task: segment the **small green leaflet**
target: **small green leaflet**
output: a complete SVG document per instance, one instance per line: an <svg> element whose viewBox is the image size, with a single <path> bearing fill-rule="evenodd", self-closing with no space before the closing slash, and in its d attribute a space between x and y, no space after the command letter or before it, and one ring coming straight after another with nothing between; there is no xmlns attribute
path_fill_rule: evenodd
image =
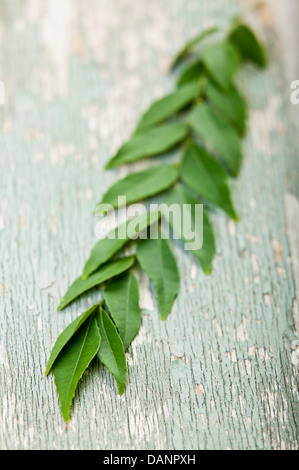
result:
<svg viewBox="0 0 299 470"><path fill-rule="evenodd" d="M246 103L244 99L239 92L235 86L232 86L230 90L226 93L221 92L210 80L207 85L205 93L207 99L214 109L219 112L220 116L227 120L228 123L238 132L240 136L244 136L246 132L246 128L248 112Z"/></svg>
<svg viewBox="0 0 299 470"><path fill-rule="evenodd" d="M157 155L166 152L185 139L188 133L188 128L186 125L179 123L173 123L169 124L165 124L136 135L131 138L128 142L123 145L114 157L110 160L106 166L106 168L110 168L139 160L143 158Z"/></svg>
<svg viewBox="0 0 299 470"><path fill-rule="evenodd" d="M212 272L212 262L214 257L216 253L216 249L214 232L213 227L208 216L206 210L203 213L203 246L201 250L195 251L193 253L198 259L205 274L208 275Z"/></svg>
<svg viewBox="0 0 299 470"><path fill-rule="evenodd" d="M53 348L47 367L45 374L47 376L51 370L54 363L60 353L64 347L69 341L71 338L82 325L94 312L98 308L100 304L92 306L87 312L84 313L71 323L61 334L58 338Z"/></svg>
<svg viewBox="0 0 299 470"><path fill-rule="evenodd" d="M112 374L115 378L117 385L119 394L122 395L124 391L126 382L126 359L123 344L114 324L107 313L102 308L96 313L96 318L101 338L101 344L97 354L99 359Z"/></svg>
<svg viewBox="0 0 299 470"><path fill-rule="evenodd" d="M243 24L239 24L230 34L230 39L238 49L243 59L250 61L262 68L267 65L267 60L265 52L263 47L259 41L252 30L247 26Z"/></svg>
<svg viewBox="0 0 299 470"><path fill-rule="evenodd" d="M69 288L66 294L62 299L58 309L60 311L64 309L68 305L81 295L92 288L102 284L108 280L113 278L121 274L126 271L132 267L135 261L135 256L130 256L132 257L121 258L104 265L95 273L87 279L78 278Z"/></svg>
<svg viewBox="0 0 299 470"><path fill-rule="evenodd" d="M194 131L199 134L200 138L213 149L215 153L217 153L227 166L232 175L236 177L239 173L242 159L242 150L241 139L235 130L224 120L207 104L200 104L193 109L189 116L189 122Z"/></svg>
<svg viewBox="0 0 299 470"><path fill-rule="evenodd" d="M71 403L74 396L77 385L83 374L98 351L101 343L101 338L94 315L91 315L67 342L67 347L63 348L52 367L52 371L55 378L55 382L59 396L63 416L65 421L69 421Z"/></svg>
<svg viewBox="0 0 299 470"><path fill-rule="evenodd" d="M87 262L83 270L82 279L85 280L101 266L109 260L127 244L131 239L129 228L133 226L138 228L138 234L144 231L148 226L157 222L158 220L158 215L153 213L141 215L124 223L108 234L106 238L99 240L93 249Z"/></svg>
<svg viewBox="0 0 299 470"><path fill-rule="evenodd" d="M158 239L152 239L142 240L139 244L137 250L137 258L142 268L147 274L152 281L157 291L158 301L161 318L164 322L170 313L175 299L179 291L180 278L175 259L170 247L168 240L161 238L161 233L160 230Z"/></svg>
<svg viewBox="0 0 299 470"><path fill-rule="evenodd" d="M223 209L229 216L235 220L239 220L232 203L229 188L227 184L227 175L220 164L212 157L202 149L194 144L192 144L186 149L181 170L181 179L189 188L197 193L207 201Z"/></svg>
<svg viewBox="0 0 299 470"><path fill-rule="evenodd" d="M184 108L193 101L194 101L199 94L201 88L199 83L193 83L186 85L180 88L173 93L152 104L148 111L144 114L139 123L137 127L135 135L138 133L143 132L147 129L162 122Z"/></svg>
<svg viewBox="0 0 299 470"><path fill-rule="evenodd" d="M125 275L107 285L104 291L104 298L123 343L125 352L127 350L140 329L141 321L141 313L139 305L139 296L138 283L135 277L131 272Z"/></svg>
<svg viewBox="0 0 299 470"><path fill-rule="evenodd" d="M171 67L173 69L184 59L192 52L193 48L201 42L207 37L217 32L219 28L215 27L211 27L197 35L186 43L185 45L179 52L173 61Z"/></svg>
<svg viewBox="0 0 299 470"><path fill-rule="evenodd" d="M221 89L228 90L232 82L239 67L240 61L240 57L238 51L234 45L228 41L224 41L219 43L208 45L201 53L201 59L211 77Z"/></svg>
<svg viewBox="0 0 299 470"><path fill-rule="evenodd" d="M185 69L182 73L178 81L177 82L178 87L180 87L186 84L199 79L203 76L205 70L203 64L201 60L198 60L198 61L193 64L192 64Z"/></svg>
<svg viewBox="0 0 299 470"><path fill-rule="evenodd" d="M205 274L210 274L212 269L212 262L216 252L214 231L206 211L203 212L203 226L196 226L194 209L195 205L202 203L190 191L181 184L177 184L174 188L167 192L163 200L163 202L167 204L170 209L172 205L179 204L182 212L184 205L191 205L191 210L192 226L194 231L197 233L203 229L203 244L201 249L190 251L196 257L197 257ZM182 217L180 222L175 218L170 217L169 222L174 232L178 235L180 235L183 241L190 244L190 240L184 237L184 221Z"/></svg>
<svg viewBox="0 0 299 470"><path fill-rule="evenodd" d="M136 173L132 173L123 179L115 183L107 192L104 196L100 204L110 204L113 208L118 208L119 200L119 196L125 196L127 205L146 199L167 189L175 183L178 177L178 168L174 165L166 165L162 166L154 167Z"/></svg>

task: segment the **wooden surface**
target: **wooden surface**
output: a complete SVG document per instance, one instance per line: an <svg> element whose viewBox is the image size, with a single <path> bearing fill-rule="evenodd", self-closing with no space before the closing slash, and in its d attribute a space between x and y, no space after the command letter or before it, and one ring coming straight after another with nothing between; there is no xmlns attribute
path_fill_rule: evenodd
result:
<svg viewBox="0 0 299 470"><path fill-rule="evenodd" d="M103 173L103 165L122 142L128 138L141 113L152 100L173 88L175 78L168 73L168 66L174 54L187 39L204 27L220 23L225 25L230 16L249 3L232 0L151 0L2 0L0 8L0 78L6 86L6 105L1 104L0 245L0 449L298 449L298 408L296 378L298 359L295 340L299 331L298 310L298 162L294 116L299 111L290 105L290 80L299 79L299 74L291 78L284 60L286 46L278 3L269 1L269 8L252 17L268 45L271 63L265 74L249 67L240 74L240 84L250 103L250 132L244 144L244 165L240 179L233 183L234 200L242 220L236 225L217 210L212 215L217 237L217 254L212 275L206 278L193 256L184 253L179 243L174 244L182 279L180 294L166 324L159 320L156 298L148 281L141 275L142 287L143 327L128 353L128 385L124 395L119 398L113 378L96 364L84 376L75 399L69 426L64 425L53 378L44 378L46 362L58 334L98 296L97 291L59 314L56 308L69 283L79 274L94 242L96 222L91 215L95 205L111 183L124 174L125 168Z"/></svg>

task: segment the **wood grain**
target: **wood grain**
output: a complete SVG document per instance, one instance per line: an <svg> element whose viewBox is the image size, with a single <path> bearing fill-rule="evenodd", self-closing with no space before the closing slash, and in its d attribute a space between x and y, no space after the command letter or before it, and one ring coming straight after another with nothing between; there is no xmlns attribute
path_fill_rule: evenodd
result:
<svg viewBox="0 0 299 470"><path fill-rule="evenodd" d="M293 215L298 203L298 166L295 134L289 98L289 79L284 72L283 49L275 24L254 17L269 47L270 67L263 74L249 67L240 74L240 83L250 103L250 131L244 144L244 164L241 177L232 184L234 199L242 222L235 224L218 211L211 213L217 239L217 254L212 275L205 276L194 258L183 251L180 243L173 243L182 279L179 298L167 323L160 322L154 290L140 271L143 326L128 353L128 385L124 395L119 398L113 378L96 362L84 376L75 399L69 427L63 422L53 378L44 377L46 363L57 336L81 312L98 299L99 293L94 291L64 312L56 312L59 301L69 285L80 273L94 243L96 222L91 213L111 183L125 174L126 168L103 172L103 167L118 146L127 139L142 113L154 99L173 89L174 77L168 73L168 66L179 47L202 28L219 23L226 26L228 19L245 4L234 0L199 2L191 0L99 0L5 0L1 3L0 38L1 80L5 83L6 105L1 104L0 239L0 448L5 449L292 449L298 448L296 365L296 337L294 333L294 306L298 305L298 267L294 258L297 252Z"/></svg>

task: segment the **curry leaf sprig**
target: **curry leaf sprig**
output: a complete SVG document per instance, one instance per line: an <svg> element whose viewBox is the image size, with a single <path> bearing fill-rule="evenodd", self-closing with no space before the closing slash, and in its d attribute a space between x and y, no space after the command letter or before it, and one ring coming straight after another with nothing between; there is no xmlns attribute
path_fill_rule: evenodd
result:
<svg viewBox="0 0 299 470"><path fill-rule="evenodd" d="M236 77L242 63L248 61L262 68L267 65L264 49L254 33L248 26L240 22L235 22L228 34L222 34L216 27L205 31L188 42L173 61L172 68L181 67L175 91L152 104L139 122L133 135L107 163L106 168L113 168L149 157L162 156L180 145L182 149L181 158L177 163L151 166L143 171L129 173L126 177L112 185L105 194L96 210L103 204L119 209L119 196L125 196L128 205L162 195L164 204L194 207L204 203L203 224L203 245L201 249L192 251L206 274L211 273L216 248L213 228L208 214L209 206L216 206L237 222L238 217L231 195L229 180L238 176L242 163L242 139L246 133L248 111L246 103L236 84ZM157 299L162 321L167 319L179 291L180 275L169 241L162 236L160 227L162 214L158 211L136 217L115 228L107 237L98 241L84 267L81 276L71 285L61 301L58 310L62 310L92 288L99 287L103 294L103 300L89 309L70 324L56 341L47 366L46 375L53 371L64 420L69 422L71 405L77 385L85 371L96 357L115 378L119 394L124 392L126 381L126 352L139 331L142 319L139 303L139 286L133 271L137 265L148 275L157 293ZM184 241L183 221L167 220L174 233L180 234ZM158 224L157 237L142 237L154 224ZM130 242L136 245L135 255L125 256L124 251ZM140 234L133 243L130 233ZM195 225L194 214L190 213L192 221ZM202 228L195 226L195 231Z"/></svg>

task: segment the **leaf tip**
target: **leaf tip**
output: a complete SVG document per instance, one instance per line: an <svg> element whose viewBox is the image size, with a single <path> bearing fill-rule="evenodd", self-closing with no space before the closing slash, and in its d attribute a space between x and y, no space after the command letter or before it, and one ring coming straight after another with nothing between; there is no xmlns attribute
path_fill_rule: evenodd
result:
<svg viewBox="0 0 299 470"><path fill-rule="evenodd" d="M166 322L170 313L170 312L166 314L164 313L163 313L160 315L161 321Z"/></svg>
<svg viewBox="0 0 299 470"><path fill-rule="evenodd" d="M66 424L68 424L70 420L70 412L68 411L66 412L62 411L62 415L64 420Z"/></svg>
<svg viewBox="0 0 299 470"><path fill-rule="evenodd" d="M120 386L118 386L118 392L119 396L122 396L124 394L125 388L125 384L124 384Z"/></svg>
<svg viewBox="0 0 299 470"><path fill-rule="evenodd" d="M212 267L207 268L203 269L204 274L208 276L212 274Z"/></svg>
<svg viewBox="0 0 299 470"><path fill-rule="evenodd" d="M113 158L109 160L106 164L104 168L107 170L113 168L115 165L116 167L116 164L114 160L114 156Z"/></svg>

